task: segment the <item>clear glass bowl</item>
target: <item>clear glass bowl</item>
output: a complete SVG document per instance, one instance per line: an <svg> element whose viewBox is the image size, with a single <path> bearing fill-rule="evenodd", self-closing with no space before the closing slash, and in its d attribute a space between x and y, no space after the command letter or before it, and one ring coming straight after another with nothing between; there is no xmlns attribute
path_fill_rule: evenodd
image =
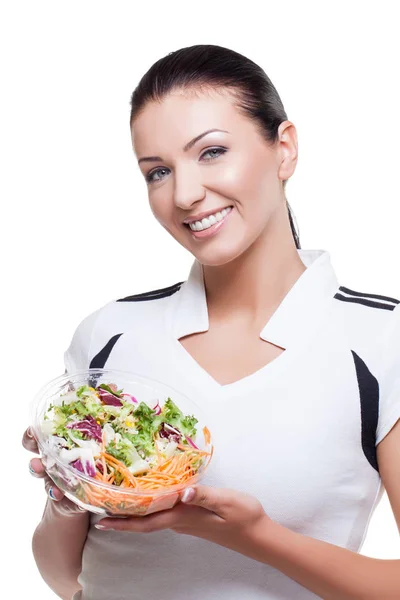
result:
<svg viewBox="0 0 400 600"><path fill-rule="evenodd" d="M207 426L207 418L203 411L185 395L174 389L159 382L134 373L105 369L88 369L62 375L52 380L38 392L31 403L30 412L31 427L41 454L41 458L47 473L57 486L64 492L65 496L83 508L99 515L145 515L173 507L179 500L184 489L200 481L204 474L212 457L213 447L211 437L203 432L203 428ZM139 403L143 401L152 408L159 402L161 407L169 396L185 415L194 415L198 420L196 426L197 432L195 442L199 449L208 453L196 474L184 483L154 491L142 490L135 488L121 487L100 481L84 474L70 465L60 461L54 448L50 448L48 442L49 436L42 431L44 416L52 402L53 405L61 395L85 385L96 386L103 384L115 383L125 393L135 396Z"/></svg>

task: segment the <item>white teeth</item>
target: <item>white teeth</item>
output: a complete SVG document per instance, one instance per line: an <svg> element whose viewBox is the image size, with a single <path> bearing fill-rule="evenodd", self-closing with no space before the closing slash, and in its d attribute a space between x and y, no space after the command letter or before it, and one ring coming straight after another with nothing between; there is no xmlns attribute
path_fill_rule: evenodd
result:
<svg viewBox="0 0 400 600"><path fill-rule="evenodd" d="M222 221L225 216L232 210L232 206L224 209L223 210L207 217L199 221L194 222L189 224L190 228L194 231L199 231L207 229L216 223Z"/></svg>

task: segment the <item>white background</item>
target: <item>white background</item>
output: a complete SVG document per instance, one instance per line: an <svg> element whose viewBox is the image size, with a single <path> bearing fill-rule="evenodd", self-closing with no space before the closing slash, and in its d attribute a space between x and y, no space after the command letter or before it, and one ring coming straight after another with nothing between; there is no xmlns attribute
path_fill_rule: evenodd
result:
<svg viewBox="0 0 400 600"><path fill-rule="evenodd" d="M341 284L360 291L400 297L398 227L400 138L398 68L400 48L396 15L397 2L261 2L234 3L230 2L152 3L85 1L47 1L23 2L15 0L0 8L1 82L1 163L2 353L2 411L3 471L2 510L3 569L13 582L12 597L56 598L38 574L31 552L31 538L46 502L42 485L28 473L29 455L19 443L28 421L28 405L37 388L64 371L63 354L80 319L111 299L162 287L185 279L193 259L155 220L147 204L146 185L132 153L129 126L129 98L134 88L152 63L179 47L208 43L226 46L247 56L262 66L279 92L288 116L298 130L299 158L296 171L287 186L287 196L298 221L302 247L328 249ZM378 558L400 558L399 536L386 494L371 520L362 554Z"/></svg>

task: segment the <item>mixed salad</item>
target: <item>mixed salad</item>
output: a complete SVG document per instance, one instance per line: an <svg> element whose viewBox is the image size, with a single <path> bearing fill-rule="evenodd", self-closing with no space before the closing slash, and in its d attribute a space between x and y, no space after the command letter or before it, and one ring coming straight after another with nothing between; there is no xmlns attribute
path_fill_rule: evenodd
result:
<svg viewBox="0 0 400 600"><path fill-rule="evenodd" d="M154 408L119 389L113 382L92 387L85 385L63 394L49 406L44 416L41 427L48 449L64 464L97 481L124 488L135 488L139 491L158 490L184 483L196 474L211 453L202 451L196 443L196 437L198 420L192 415L185 415L169 396L161 407L158 401ZM210 433L205 426L203 432L206 444L210 444Z"/></svg>

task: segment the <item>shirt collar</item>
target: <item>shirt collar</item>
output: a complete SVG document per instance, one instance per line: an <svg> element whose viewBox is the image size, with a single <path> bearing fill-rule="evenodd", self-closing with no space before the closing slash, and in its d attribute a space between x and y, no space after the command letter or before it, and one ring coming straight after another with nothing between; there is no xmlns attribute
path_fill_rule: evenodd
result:
<svg viewBox="0 0 400 600"><path fill-rule="evenodd" d="M328 308L328 304L335 294L339 286L337 278L331 263L330 255L326 250L298 249L297 251L303 263L307 267L283 299L260 333L260 338L285 349L299 343L304 343L305 338L315 329ZM204 332L209 329L208 311L205 290L202 265L196 258L190 270L188 278L182 285L179 291L173 296L171 325L173 334L176 340L193 333Z"/></svg>

